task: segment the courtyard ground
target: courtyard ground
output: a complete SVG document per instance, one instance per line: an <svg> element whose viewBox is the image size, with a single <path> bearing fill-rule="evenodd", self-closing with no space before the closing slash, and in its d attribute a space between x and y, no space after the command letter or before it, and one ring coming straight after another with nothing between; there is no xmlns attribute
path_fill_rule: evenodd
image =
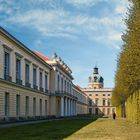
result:
<svg viewBox="0 0 140 140"><path fill-rule="evenodd" d="M0 128L0 140L63 140L61 139L68 140L140 140L140 125L137 125L130 122L124 119L118 119L114 121L114 120L106 118L100 118L98 119L77 119L61 120L57 120L46 122L35 124L31 124L13 127L11 128Z"/></svg>

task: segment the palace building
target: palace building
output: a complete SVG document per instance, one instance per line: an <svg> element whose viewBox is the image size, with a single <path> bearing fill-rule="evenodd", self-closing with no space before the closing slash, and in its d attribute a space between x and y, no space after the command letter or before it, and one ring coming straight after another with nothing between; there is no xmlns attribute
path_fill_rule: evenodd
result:
<svg viewBox="0 0 140 140"><path fill-rule="evenodd" d="M62 61L60 57L59 58L55 52L51 59L49 59L40 53L35 51L33 52L47 63L52 66L50 84L50 88L51 92L50 97L50 104L51 108L50 113L51 115L60 116L71 116L76 115L76 106L77 98L74 93L73 95L72 88L72 82L73 78L71 74L72 74L72 72L70 68Z"/></svg>
<svg viewBox="0 0 140 140"><path fill-rule="evenodd" d="M112 90L111 88L104 88L104 81L103 77L99 74L97 66L94 68L93 75L89 79L88 88L82 88L73 84L73 80L72 71L66 63L55 53L50 58L36 51L31 50L0 26L0 121L6 121L46 119L49 117L67 117L86 114L103 115L111 115L115 111L115 107L112 106L110 101Z"/></svg>
<svg viewBox="0 0 140 140"><path fill-rule="evenodd" d="M89 98L79 87L75 86L72 82L73 78L72 74L72 70L55 54L50 58L47 57L37 52L31 50L9 33L0 26L0 121L20 120L37 119L47 118L51 116L60 117L74 116L80 114L89 114Z"/></svg>
<svg viewBox="0 0 140 140"><path fill-rule="evenodd" d="M99 74L98 69L97 67L94 67L92 76L89 77L88 87L86 88L81 89L82 91L88 95L90 99L89 104L89 113L91 114L98 115L102 115L111 116L114 111L115 113L115 106L114 108L111 104L111 100L112 90L111 88L104 88L104 81L103 77Z"/></svg>

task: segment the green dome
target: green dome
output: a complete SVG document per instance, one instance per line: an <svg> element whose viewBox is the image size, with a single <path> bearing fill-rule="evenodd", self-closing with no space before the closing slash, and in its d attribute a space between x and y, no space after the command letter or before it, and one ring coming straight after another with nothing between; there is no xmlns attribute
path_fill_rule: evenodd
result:
<svg viewBox="0 0 140 140"><path fill-rule="evenodd" d="M99 67L95 66L93 71L93 75L89 77L89 83L93 83L102 84L104 83L104 81L103 77L99 74L98 69L98 68Z"/></svg>
<svg viewBox="0 0 140 140"><path fill-rule="evenodd" d="M93 77L92 81L95 82L99 83L103 83L104 80L102 76L98 75L93 75Z"/></svg>

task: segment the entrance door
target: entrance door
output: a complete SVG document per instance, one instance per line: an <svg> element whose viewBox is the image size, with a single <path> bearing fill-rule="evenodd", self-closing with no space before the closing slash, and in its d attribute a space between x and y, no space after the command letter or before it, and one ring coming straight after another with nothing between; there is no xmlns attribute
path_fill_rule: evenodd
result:
<svg viewBox="0 0 140 140"><path fill-rule="evenodd" d="M98 115L98 108L95 109L95 114Z"/></svg>

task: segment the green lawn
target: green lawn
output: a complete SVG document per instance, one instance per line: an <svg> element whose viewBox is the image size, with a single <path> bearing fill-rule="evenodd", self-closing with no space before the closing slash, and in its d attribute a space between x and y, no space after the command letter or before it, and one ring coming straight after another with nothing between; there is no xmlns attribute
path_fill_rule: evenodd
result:
<svg viewBox="0 0 140 140"><path fill-rule="evenodd" d="M140 125L137 125L122 119L115 120L102 118L101 119L95 120L84 119L74 120L61 120L53 121L37 124L33 124L21 126L19 126L11 128L1 128L0 131L0 140L56 140L54 139L61 140L63 139L68 140L92 140L90 139L97 140L140 140Z"/></svg>

